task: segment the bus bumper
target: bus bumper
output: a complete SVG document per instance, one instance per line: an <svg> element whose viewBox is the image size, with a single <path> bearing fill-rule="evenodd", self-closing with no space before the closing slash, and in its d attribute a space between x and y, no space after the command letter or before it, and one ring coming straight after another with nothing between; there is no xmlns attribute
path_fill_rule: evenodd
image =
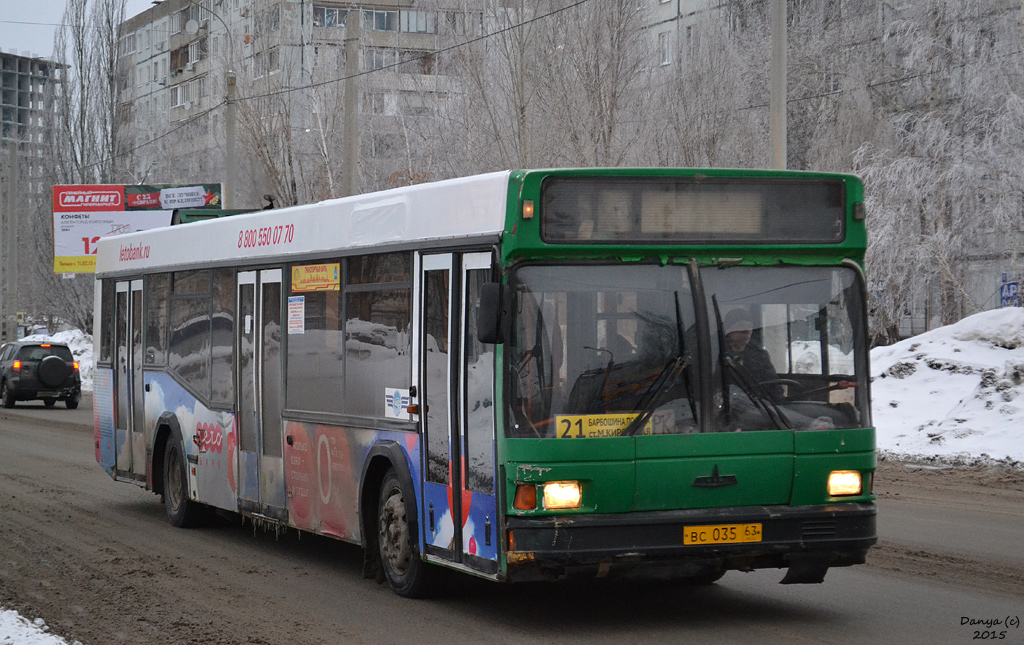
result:
<svg viewBox="0 0 1024 645"><path fill-rule="evenodd" d="M778 506L680 510L617 515L586 515L533 518L509 517L506 522L509 549L506 555L508 581L554 580L580 577L713 578L725 570L751 571L762 568L789 568L783 583L820 583L829 567L863 564L868 548L877 542L876 527L877 510L875 503L845 503L809 506ZM684 535L689 527L760 524L761 536L757 542L684 545Z"/></svg>

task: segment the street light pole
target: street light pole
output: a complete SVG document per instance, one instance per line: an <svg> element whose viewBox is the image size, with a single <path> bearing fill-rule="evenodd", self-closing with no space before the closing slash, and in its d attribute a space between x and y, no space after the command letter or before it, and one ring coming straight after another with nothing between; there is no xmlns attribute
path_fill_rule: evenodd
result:
<svg viewBox="0 0 1024 645"><path fill-rule="evenodd" d="M346 60L343 104L344 114L343 166L342 189L343 196L351 196L359 193L360 184L359 153L359 105L358 101L359 43L361 32L361 12L350 12L346 22L345 52Z"/></svg>
<svg viewBox="0 0 1024 645"><path fill-rule="evenodd" d="M225 164L226 164L224 185L223 189L224 193L223 208L228 209L234 209L236 198L236 108L236 77L235 72L229 69L226 73L226 104L225 127Z"/></svg>
<svg viewBox="0 0 1024 645"><path fill-rule="evenodd" d="M776 169L787 169L787 103L786 96L787 74L787 0L772 0L771 11L771 78L770 101L770 132L771 166Z"/></svg>

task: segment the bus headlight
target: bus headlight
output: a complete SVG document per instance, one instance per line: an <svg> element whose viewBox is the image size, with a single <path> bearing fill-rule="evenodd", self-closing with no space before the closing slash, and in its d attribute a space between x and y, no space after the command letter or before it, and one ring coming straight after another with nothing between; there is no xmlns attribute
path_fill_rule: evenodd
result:
<svg viewBox="0 0 1024 645"><path fill-rule="evenodd" d="M828 483L828 494L833 497L838 496L843 496L860 495L862 491L862 480L861 473L857 471L847 471L832 471L829 476Z"/></svg>
<svg viewBox="0 0 1024 645"><path fill-rule="evenodd" d="M578 481L563 481L561 482L549 482L543 485L543 493L544 507L547 509L566 509L579 508L581 504L581 489Z"/></svg>

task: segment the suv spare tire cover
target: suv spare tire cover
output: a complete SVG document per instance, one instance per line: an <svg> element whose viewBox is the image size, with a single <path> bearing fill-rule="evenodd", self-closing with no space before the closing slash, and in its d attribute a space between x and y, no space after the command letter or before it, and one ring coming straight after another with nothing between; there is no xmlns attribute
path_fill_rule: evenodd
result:
<svg viewBox="0 0 1024 645"><path fill-rule="evenodd" d="M70 369L63 359L55 355L51 355L43 359L39 364L37 370L38 377L41 383L48 387L56 387L61 386L70 374Z"/></svg>

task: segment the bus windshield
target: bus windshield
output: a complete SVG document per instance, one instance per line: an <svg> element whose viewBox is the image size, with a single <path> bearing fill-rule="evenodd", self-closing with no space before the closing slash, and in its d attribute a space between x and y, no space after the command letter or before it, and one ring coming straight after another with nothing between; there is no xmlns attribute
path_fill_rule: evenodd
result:
<svg viewBox="0 0 1024 645"><path fill-rule="evenodd" d="M807 430L863 427L868 423L865 399L866 364L861 293L854 270L843 267L705 267L693 275L686 266L627 265L522 266L512 277L515 316L508 347L509 437L571 438L768 430ZM699 287L706 301L697 307Z"/></svg>

